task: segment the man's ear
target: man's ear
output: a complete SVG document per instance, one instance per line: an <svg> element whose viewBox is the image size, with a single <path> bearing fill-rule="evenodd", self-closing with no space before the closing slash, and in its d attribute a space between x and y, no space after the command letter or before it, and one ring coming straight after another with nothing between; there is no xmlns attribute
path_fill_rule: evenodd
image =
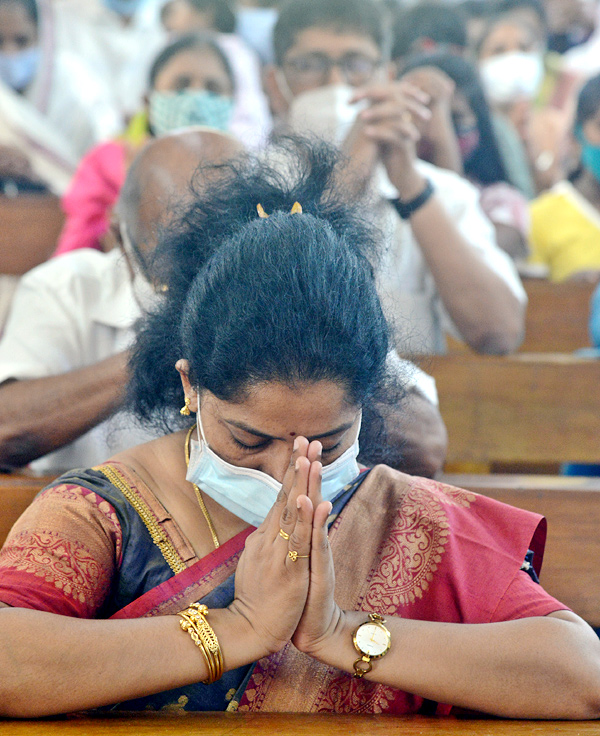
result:
<svg viewBox="0 0 600 736"><path fill-rule="evenodd" d="M189 411L196 413L198 410L198 393L192 386L189 379L189 362L185 359L181 359L177 361L175 368L179 373L182 384L184 396L184 399L189 399Z"/></svg>
<svg viewBox="0 0 600 736"><path fill-rule="evenodd" d="M290 106L290 93L288 89L282 89L284 82L282 70L274 65L267 65L264 70L263 75L263 86L268 98L271 112L275 119L280 119L286 116Z"/></svg>

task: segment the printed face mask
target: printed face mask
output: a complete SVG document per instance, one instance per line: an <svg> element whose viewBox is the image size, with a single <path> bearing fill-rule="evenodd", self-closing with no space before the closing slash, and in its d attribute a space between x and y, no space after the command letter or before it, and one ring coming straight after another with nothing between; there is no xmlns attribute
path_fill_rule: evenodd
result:
<svg viewBox="0 0 600 736"><path fill-rule="evenodd" d="M0 53L0 79L8 86L16 91L22 91L28 86L35 76L40 62L41 54L39 47L34 46L13 54Z"/></svg>
<svg viewBox="0 0 600 736"><path fill-rule="evenodd" d="M178 129L193 126L204 126L223 131L227 131L233 114L234 102L232 98L203 90L190 90L177 93L152 92L149 101L149 119L150 125L155 135L159 136Z"/></svg>
<svg viewBox="0 0 600 736"><path fill-rule="evenodd" d="M211 449L206 441L199 410L197 420L199 442L191 441L190 460L186 477L188 481L198 486L214 500L235 515L253 526L258 526L263 522L274 503L281 488L281 483L262 471L233 465L225 461ZM352 446L332 463L323 467L322 474L322 495L324 500L333 501L342 491L344 487L358 476L359 470L356 460L359 450L358 436L360 429L360 422L356 439Z"/></svg>
<svg viewBox="0 0 600 736"><path fill-rule="evenodd" d="M511 52L494 56L481 62L479 66L482 82L489 100L494 104L509 104L521 98L532 99L537 95L543 80L544 70L542 54L534 52Z"/></svg>
<svg viewBox="0 0 600 736"><path fill-rule="evenodd" d="M288 123L292 130L299 134L312 134L323 138L332 143L341 144L348 134L360 111L364 109L368 103L349 104L356 90L348 85L329 85L302 93L293 99L288 115Z"/></svg>

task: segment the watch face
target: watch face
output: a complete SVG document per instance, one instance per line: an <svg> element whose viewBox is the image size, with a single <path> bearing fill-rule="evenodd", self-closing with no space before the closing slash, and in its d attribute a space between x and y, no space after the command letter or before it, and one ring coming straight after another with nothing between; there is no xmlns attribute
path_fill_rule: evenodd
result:
<svg viewBox="0 0 600 736"><path fill-rule="evenodd" d="M355 635L356 644L363 653L373 657L381 656L389 648L389 635L383 627L374 623L365 623L358 628Z"/></svg>

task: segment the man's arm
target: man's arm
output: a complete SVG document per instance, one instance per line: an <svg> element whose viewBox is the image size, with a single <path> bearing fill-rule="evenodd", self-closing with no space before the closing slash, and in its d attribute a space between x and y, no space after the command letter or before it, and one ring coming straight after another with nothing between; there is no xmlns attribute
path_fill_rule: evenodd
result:
<svg viewBox="0 0 600 736"><path fill-rule="evenodd" d="M515 350L522 340L524 325L524 306L506 281L488 265L481 254L467 241L445 208L439 196L434 192L433 196L411 216L409 223L435 281L439 293L448 314L467 343L478 352L503 354ZM397 190L402 201L411 201L425 189L426 180L416 166L415 142L419 137L419 132L406 108L402 83L393 83L359 92L354 100L368 99L372 105L359 116L364 138L378 145L380 158L386 167L389 179Z"/></svg>
<svg viewBox="0 0 600 736"><path fill-rule="evenodd" d="M13 468L22 466L75 440L105 419L121 405L127 377L127 353L120 353L96 364L60 375L28 380L9 380L0 385L0 467Z"/></svg>

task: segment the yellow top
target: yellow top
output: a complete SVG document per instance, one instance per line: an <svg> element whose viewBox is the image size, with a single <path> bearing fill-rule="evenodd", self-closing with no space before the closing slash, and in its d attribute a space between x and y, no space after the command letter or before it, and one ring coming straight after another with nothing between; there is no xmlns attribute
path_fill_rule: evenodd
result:
<svg viewBox="0 0 600 736"><path fill-rule="evenodd" d="M536 198L530 205L531 224L530 239L531 254L530 263L545 264L549 269L549 278L556 282L566 280L580 271L600 270L600 212L566 180L555 185L552 189Z"/></svg>

